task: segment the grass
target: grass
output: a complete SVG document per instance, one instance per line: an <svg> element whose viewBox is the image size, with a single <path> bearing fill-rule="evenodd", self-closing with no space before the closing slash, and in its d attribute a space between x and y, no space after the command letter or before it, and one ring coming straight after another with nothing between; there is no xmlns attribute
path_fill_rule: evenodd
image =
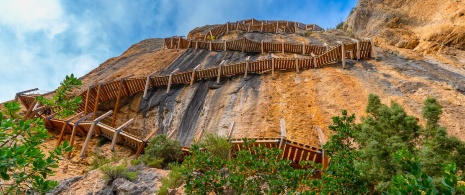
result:
<svg viewBox="0 0 465 195"><path fill-rule="evenodd" d="M168 166L168 167L171 171L168 176L162 179L162 186L161 186L159 191L158 194L163 195L167 195L168 193L168 189L172 189L181 186L182 182L182 179L183 169L181 165L177 163L170 163Z"/></svg>

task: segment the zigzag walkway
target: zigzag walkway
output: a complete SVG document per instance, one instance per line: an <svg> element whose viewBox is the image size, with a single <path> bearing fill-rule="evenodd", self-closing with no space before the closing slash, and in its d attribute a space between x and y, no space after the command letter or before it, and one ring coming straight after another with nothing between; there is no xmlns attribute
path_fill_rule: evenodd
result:
<svg viewBox="0 0 465 195"><path fill-rule="evenodd" d="M274 43L255 42L247 39L224 42L224 50L231 51L256 52L282 52L302 54L312 56L301 58L271 58L254 61L249 61L247 57L245 62L224 65L203 69L197 67L192 70L175 74L176 70L168 75L154 76L155 72L146 77L132 78L127 77L117 81L104 82L91 86L80 95L84 101L77 110L79 114L67 119L54 119L56 113L52 110L36 103L34 95L28 95L27 91L18 93L17 98L27 107L26 118L41 117L44 121L48 129L61 131L57 146L62 140L65 132L71 133L70 143L73 144L75 135L87 136L80 155L84 158L85 151L90 139L94 134L101 135L112 140L112 149L118 143L127 145L137 150L137 155L141 153L149 140L158 130L153 131L143 138L123 131L125 127L132 123L133 119L115 129L115 124L120 98L144 91L144 98L149 88L167 86L168 93L172 84L192 84L196 81L204 79L217 78L218 83L221 76L247 75L247 73L256 73L260 74L270 72L274 75L275 70L294 70L298 72L303 69L315 68L330 64L342 62L344 68L346 59L365 59L371 56L373 47L370 40L358 41L351 43L341 43L335 47L319 46L296 45L281 43L280 48ZM310 153L314 162L323 162L317 159L323 159L321 150L316 147L312 147L290 141L280 137L280 143L279 147L291 153L284 152L283 156L298 164L299 159L308 158L300 150ZM116 99L115 109L97 118L92 114L97 111L99 103ZM271 138L268 142L263 140L256 143L263 143L271 148L278 138ZM113 113L113 118L109 125L104 125L101 121ZM205 42L197 41L194 49L206 49ZM184 48L183 40L177 42L176 48ZM209 41L209 49L219 48ZM193 48L191 40L185 48ZM240 142L236 139L233 144ZM175 44L170 41L170 45ZM165 47L167 43L165 38ZM92 116L93 120L89 120Z"/></svg>

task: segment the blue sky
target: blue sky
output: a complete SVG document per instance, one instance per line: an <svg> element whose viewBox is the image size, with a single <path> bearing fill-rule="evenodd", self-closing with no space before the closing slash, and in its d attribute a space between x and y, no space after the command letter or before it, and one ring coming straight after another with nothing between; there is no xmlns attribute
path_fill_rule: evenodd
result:
<svg viewBox="0 0 465 195"><path fill-rule="evenodd" d="M221 1L203 0L196 1L192 0L87 0L77 1L43 0L0 0L0 102L13 99L16 92L37 87L44 91L50 91L56 88L65 75L73 73L79 77L90 71L109 58L119 55L132 45L148 38L161 38L177 35L186 35L191 29L208 24L220 24L228 22L252 18L267 20L287 20L305 23L315 23L324 28L332 27L345 19L356 4L356 0L337 1L333 0L317 0L297 1L259 0L255 1L245 0L225 0Z"/></svg>

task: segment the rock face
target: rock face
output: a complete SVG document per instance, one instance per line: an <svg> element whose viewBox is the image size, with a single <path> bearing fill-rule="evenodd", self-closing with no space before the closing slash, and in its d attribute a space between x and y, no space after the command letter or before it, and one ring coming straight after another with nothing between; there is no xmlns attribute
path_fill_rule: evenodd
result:
<svg viewBox="0 0 465 195"><path fill-rule="evenodd" d="M348 32L352 33L356 37L375 37L376 43L381 46L385 44L399 48L414 49L417 51L428 53L451 54L453 57L444 57L450 60L460 63L460 59L456 59L455 56L463 57L463 51L465 51L465 2L461 0L412 0L408 1L398 0L360 0L347 20L345 26Z"/></svg>

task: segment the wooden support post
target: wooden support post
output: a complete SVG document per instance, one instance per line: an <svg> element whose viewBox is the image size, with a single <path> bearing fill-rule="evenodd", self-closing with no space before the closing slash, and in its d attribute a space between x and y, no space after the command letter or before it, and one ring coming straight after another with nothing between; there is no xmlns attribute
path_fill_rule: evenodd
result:
<svg viewBox="0 0 465 195"><path fill-rule="evenodd" d="M73 146L75 139L76 130L79 125L80 122L85 120L91 117L94 113L93 112L77 120L73 125L72 133L70 139L70 146ZM70 159L72 152L73 151L70 151L67 156L68 159Z"/></svg>
<svg viewBox="0 0 465 195"><path fill-rule="evenodd" d="M217 84L219 84L220 83L221 71L222 66L226 61L227 60L223 60L219 65L218 69L217 78Z"/></svg>
<svg viewBox="0 0 465 195"><path fill-rule="evenodd" d="M122 93L123 88L125 79L131 76L133 75L131 75L126 77L125 77L120 80L120 83L118 87L118 90L116 103L114 108L114 112L111 125L113 127L115 127L115 124L116 122L119 105L120 99L122 95L121 93ZM129 94L129 91L127 91L127 94Z"/></svg>
<svg viewBox="0 0 465 195"><path fill-rule="evenodd" d="M231 139L235 125L235 124L234 120L233 123L232 121L229 127L227 138L229 141Z"/></svg>
<svg viewBox="0 0 465 195"><path fill-rule="evenodd" d="M95 103L93 112L97 113L98 109L99 100L100 92L102 84L103 83L98 83L97 94L95 99ZM95 119L95 114L94 117Z"/></svg>
<svg viewBox="0 0 465 195"><path fill-rule="evenodd" d="M305 55L305 44L306 43L302 42L302 55Z"/></svg>
<svg viewBox="0 0 465 195"><path fill-rule="evenodd" d="M174 39L174 37L172 37L171 40L171 44L170 49L173 49Z"/></svg>
<svg viewBox="0 0 465 195"><path fill-rule="evenodd" d="M89 143L93 133L94 129L98 122L99 122L105 118L113 113L111 110L106 113L95 119L94 119L90 129L88 133L80 154L81 158L85 159L85 155L84 154L87 147Z"/></svg>
<svg viewBox="0 0 465 195"><path fill-rule="evenodd" d="M227 42L228 41L224 40L224 51L227 51Z"/></svg>
<svg viewBox="0 0 465 195"><path fill-rule="evenodd" d="M209 44L209 51L212 51L212 41L210 39Z"/></svg>
<svg viewBox="0 0 465 195"><path fill-rule="evenodd" d="M198 68L200 65L199 63L192 71L192 73L190 83L191 88L196 78L195 77L195 73Z"/></svg>
<svg viewBox="0 0 465 195"><path fill-rule="evenodd" d="M27 120L29 117L29 115L33 109L37 104L38 103L34 100L29 107L26 112L25 117L24 115L24 120Z"/></svg>
<svg viewBox="0 0 465 195"><path fill-rule="evenodd" d="M147 97L147 93L149 86L150 80L153 75L159 71L156 71L152 73L147 76L146 83L143 96L143 99L146 99Z"/></svg>
<svg viewBox="0 0 465 195"><path fill-rule="evenodd" d="M251 25L249 23L248 26L247 32L250 32L250 29Z"/></svg>
<svg viewBox="0 0 465 195"><path fill-rule="evenodd" d="M378 60L377 54L374 43L372 42L371 38L365 38L365 40L369 41L371 45L372 50L371 54L372 52L372 57L374 57L376 61L377 60Z"/></svg>
<svg viewBox="0 0 465 195"><path fill-rule="evenodd" d="M360 49L360 44L359 40L355 39L351 39L352 41L356 43L356 59L359 60L360 58L360 51L361 47Z"/></svg>
<svg viewBox="0 0 465 195"><path fill-rule="evenodd" d="M295 64L296 69L296 73L300 74L298 73L300 73L299 70L299 59L297 58L297 54L294 54Z"/></svg>
<svg viewBox="0 0 465 195"><path fill-rule="evenodd" d="M190 48L192 44L192 39L189 39L188 45L187 48Z"/></svg>
<svg viewBox="0 0 465 195"><path fill-rule="evenodd" d="M148 142L150 138L154 135L155 135L158 130L158 128L154 130L143 139L141 144L138 149L136 153L136 158L140 156L140 155L143 151L145 146Z"/></svg>
<svg viewBox="0 0 465 195"><path fill-rule="evenodd" d="M259 31L263 32L263 29L264 25L262 21L261 26L261 30Z"/></svg>
<svg viewBox="0 0 465 195"><path fill-rule="evenodd" d="M308 25L305 25L305 30L308 30Z"/></svg>
<svg viewBox="0 0 465 195"><path fill-rule="evenodd" d="M280 149L283 145L286 139L286 126L285 121L282 117L280 120L281 134L281 139L279 143L279 147Z"/></svg>
<svg viewBox="0 0 465 195"><path fill-rule="evenodd" d="M329 51L329 47L327 43L322 44L325 46L325 50L326 52Z"/></svg>
<svg viewBox="0 0 465 195"><path fill-rule="evenodd" d="M272 77L273 81L275 78L275 75L274 77L275 73L275 57L274 59L271 53L272 67Z"/></svg>
<svg viewBox="0 0 465 195"><path fill-rule="evenodd" d="M316 56L312 53L311 52L312 59L313 57L314 68L318 67L317 64Z"/></svg>
<svg viewBox="0 0 465 195"><path fill-rule="evenodd" d="M195 48L197 51L198 47L198 42L200 41L196 41L195 44Z"/></svg>
<svg viewBox="0 0 465 195"><path fill-rule="evenodd" d="M315 31L315 24L313 24L312 29L312 31Z"/></svg>
<svg viewBox="0 0 465 195"><path fill-rule="evenodd" d="M264 54L264 42L262 39L261 44L261 54Z"/></svg>
<svg viewBox="0 0 465 195"><path fill-rule="evenodd" d="M111 147L111 151L116 151L114 150L116 143L118 134L123 130L121 129L123 129L132 123L133 123L134 119L133 117L132 119L131 119L116 129L112 140Z"/></svg>
<svg viewBox="0 0 465 195"><path fill-rule="evenodd" d="M55 148L57 148L61 143L63 139L64 133L66 128L68 128L68 125L70 121L77 117L79 117L84 113L82 112L76 115L71 117L66 120L63 121L64 123L62 128L61 131L60 135L56 143Z"/></svg>
<svg viewBox="0 0 465 195"><path fill-rule="evenodd" d="M246 38L243 38L242 45L242 53L244 53L246 41Z"/></svg>
<svg viewBox="0 0 465 195"><path fill-rule="evenodd" d="M286 53L285 52L284 40L283 42L282 40L282 54Z"/></svg>
<svg viewBox="0 0 465 195"><path fill-rule="evenodd" d="M345 58L345 54L344 43L341 41L337 41L337 43L341 45L341 58L343 69L347 68L346 67Z"/></svg>
<svg viewBox="0 0 465 195"><path fill-rule="evenodd" d="M181 38L179 35L178 40L176 51L177 50L178 52L181 46Z"/></svg>
<svg viewBox="0 0 465 195"><path fill-rule="evenodd" d="M277 21L276 24L276 29L275 33L277 34L278 33L279 25L279 21Z"/></svg>
<svg viewBox="0 0 465 195"><path fill-rule="evenodd" d="M229 32L229 22L227 22L226 25L226 32Z"/></svg>
<svg viewBox="0 0 465 195"><path fill-rule="evenodd" d="M170 91L171 86L172 82L172 77L173 73L177 72L179 69L178 67L177 69L176 69L170 73L169 78L169 80L167 88L167 93L166 91L167 95Z"/></svg>
<svg viewBox="0 0 465 195"><path fill-rule="evenodd" d="M88 108L87 110L88 106L89 99L91 88L92 90L92 85L90 86L89 87L87 91L85 103L84 113L87 114L88 112Z"/></svg>
<svg viewBox="0 0 465 195"><path fill-rule="evenodd" d="M244 79L246 79L249 67L249 62L250 56L247 56L246 61L246 65L245 70Z"/></svg>

